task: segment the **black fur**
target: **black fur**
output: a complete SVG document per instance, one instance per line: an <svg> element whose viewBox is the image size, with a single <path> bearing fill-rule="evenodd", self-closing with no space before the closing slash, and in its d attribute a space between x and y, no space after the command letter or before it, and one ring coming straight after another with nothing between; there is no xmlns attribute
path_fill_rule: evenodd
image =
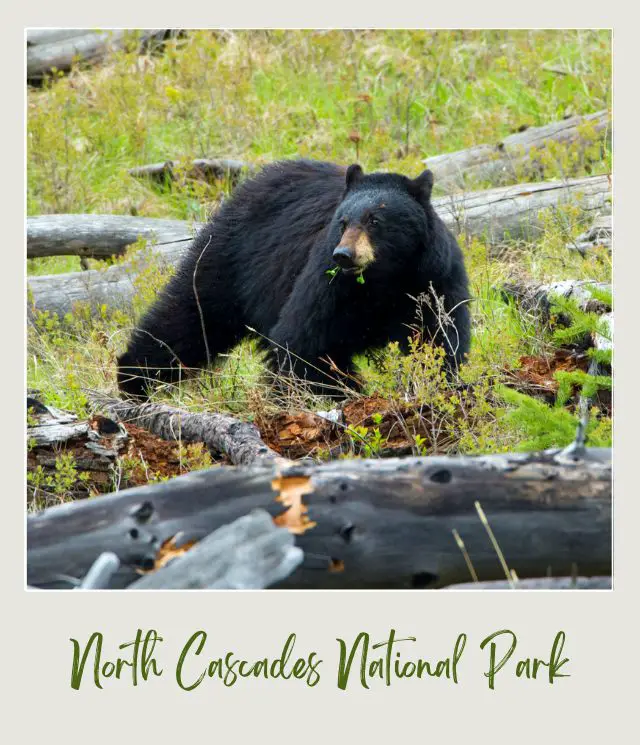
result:
<svg viewBox="0 0 640 745"><path fill-rule="evenodd" d="M315 383L331 384L323 358L330 358L343 372L351 372L351 356L395 339L404 346L415 318L415 297L432 289L443 299L457 330L444 326L452 347L448 344L433 313L423 319L435 342L444 345L450 364L458 364L469 349L470 329L468 282L460 246L431 207L432 174L427 170L414 181L398 174L363 174L359 166L345 169L332 164L307 161L285 161L266 167L258 176L245 182L199 235L172 278L134 332L126 353L119 360L119 386L124 393L144 396L149 380L176 381L180 362L186 368L200 368L235 345L253 328L271 340L271 362ZM346 224L364 230L375 250L375 260L363 271L364 284L358 283L356 274L340 271L332 278L325 273L336 266L332 256Z"/></svg>

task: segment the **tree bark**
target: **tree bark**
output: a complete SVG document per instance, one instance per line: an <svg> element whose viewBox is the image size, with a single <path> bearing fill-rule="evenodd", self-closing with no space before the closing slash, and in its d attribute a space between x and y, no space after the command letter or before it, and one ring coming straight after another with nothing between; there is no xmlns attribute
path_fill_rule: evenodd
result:
<svg viewBox="0 0 640 745"><path fill-rule="evenodd" d="M167 440L194 442L204 442L212 451L226 454L234 465L247 465L257 462L281 461L280 456L262 441L259 431L253 424L241 421L227 415L212 413L192 413L162 404L145 403L141 404L111 398L94 391L90 397L93 403L102 410L124 422L131 422Z"/></svg>
<svg viewBox="0 0 640 745"><path fill-rule="evenodd" d="M122 255L128 246L142 238L159 248L181 242L190 243L195 233L201 226L196 223L192 224L186 221L113 215L68 214L27 217L27 258L39 258L52 256L73 255L90 258L103 258Z"/></svg>
<svg viewBox="0 0 640 745"><path fill-rule="evenodd" d="M581 457L560 451L500 455L337 461L319 465L305 462L284 466L220 467L102 497L51 508L27 519L27 572L29 585L44 587L65 586L64 577L84 577L97 557L104 551L114 552L122 563L112 583L123 588L138 578L139 571L154 568L161 545L179 534L178 545L199 540L257 508L266 510L280 526L290 528L304 554L304 562L279 586L294 588L378 588L439 587L471 580L468 564L453 535L456 530L480 581L504 579L504 569L475 507L478 499L507 564L520 578L569 575L596 576L611 575L611 449L586 449Z"/></svg>
<svg viewBox="0 0 640 745"><path fill-rule="evenodd" d="M422 162L434 173L435 184L449 190L466 186L470 183L487 180L497 184L515 183L527 174L539 180L544 179L544 168L536 153L547 148L552 143L567 145L576 142L584 142L585 146L592 143L584 135L584 128L593 128L596 142L611 141L611 119L607 110L584 116L576 116L539 127L531 127L507 137L497 144L484 144L460 151L429 157Z"/></svg>
<svg viewBox="0 0 640 745"><path fill-rule="evenodd" d="M433 203L437 212L455 234L465 233L472 236L481 236L491 244L497 246L513 240L535 241L543 232L545 223L539 211L569 203L576 204L588 215L610 211L611 184L607 175L567 181L520 185L438 198ZM114 266L102 271L92 270L68 274L28 277L28 284L34 307L41 311L48 311L62 316L72 311L74 303L81 302L121 309L130 308L134 290L130 266ZM172 265L190 246L189 240L156 247L153 254Z"/></svg>

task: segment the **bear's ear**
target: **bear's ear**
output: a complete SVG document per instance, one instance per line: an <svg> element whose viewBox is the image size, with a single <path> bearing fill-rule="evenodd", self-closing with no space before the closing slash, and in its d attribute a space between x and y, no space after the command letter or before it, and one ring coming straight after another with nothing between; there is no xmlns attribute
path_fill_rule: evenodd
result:
<svg viewBox="0 0 640 745"><path fill-rule="evenodd" d="M415 179L409 181L409 190L412 196L419 202L425 206L430 200L434 180L433 173L427 169Z"/></svg>
<svg viewBox="0 0 640 745"><path fill-rule="evenodd" d="M363 170L359 164L353 164L348 167L346 174L346 192L354 186L363 178L364 174Z"/></svg>

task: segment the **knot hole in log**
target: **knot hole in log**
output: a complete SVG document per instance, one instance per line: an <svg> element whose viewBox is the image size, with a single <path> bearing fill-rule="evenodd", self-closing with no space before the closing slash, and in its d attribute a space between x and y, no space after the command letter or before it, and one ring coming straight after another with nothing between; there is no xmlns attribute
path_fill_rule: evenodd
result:
<svg viewBox="0 0 640 745"><path fill-rule="evenodd" d="M439 469L432 473L429 477L432 482L440 484L445 484L451 482L452 478L452 473L447 469Z"/></svg>

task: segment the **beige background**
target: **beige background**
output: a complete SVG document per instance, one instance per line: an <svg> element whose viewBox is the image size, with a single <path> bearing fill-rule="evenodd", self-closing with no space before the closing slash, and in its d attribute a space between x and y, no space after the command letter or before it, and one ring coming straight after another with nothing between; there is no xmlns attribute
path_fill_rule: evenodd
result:
<svg viewBox="0 0 640 745"><path fill-rule="evenodd" d="M3 543L2 684L3 726L11 742L127 743L145 739L238 743L269 742L424 742L444 736L450 742L526 743L531 742L629 742L636 731L638 640L637 547L640 496L633 470L637 463L637 332L633 329L638 291L637 189L637 20L622 4L537 2L522 16L515 3L456 2L437 12L422 2L377 11L371 3L321 3L312 12L299 2L262 4L259 10L222 11L209 1L191 12L182 2L170 13L114 0L100 14L81 12L86 3L30 1L28 9L3 10L2 79L3 178L0 182L4 219L2 308L7 362L3 368L2 488ZM24 74L17 61L24 59L24 26L239 26L520 27L613 27L615 64L615 213L616 391L615 456L615 591L582 593L377 592L159 593L28 593L24 592L24 397L23 363L14 359L24 351L24 246ZM400 636L417 636L412 654L437 658L448 654L459 631L469 635L457 687L444 680L406 680L364 691L354 680L346 694L336 689L337 635L349 640L365 629L378 641L393 627ZM289 632L297 632L296 651L304 655L315 649L323 660L321 684L311 690L297 681L241 681L230 689L208 680L191 694L179 690L172 675L177 655L187 637L200 627L210 634L203 659L233 650L241 657L277 656ZM157 655L165 675L133 689L129 682L109 680L102 692L87 684L78 692L70 690L71 636L83 640L96 630L105 632L107 654L115 653L117 644L133 639L137 628L157 628L166 640ZM512 666L498 677L496 691L489 691L483 673L486 662L477 645L485 635L506 626L519 634L518 654L545 656L558 629L567 632L568 678L548 683L515 679Z"/></svg>

